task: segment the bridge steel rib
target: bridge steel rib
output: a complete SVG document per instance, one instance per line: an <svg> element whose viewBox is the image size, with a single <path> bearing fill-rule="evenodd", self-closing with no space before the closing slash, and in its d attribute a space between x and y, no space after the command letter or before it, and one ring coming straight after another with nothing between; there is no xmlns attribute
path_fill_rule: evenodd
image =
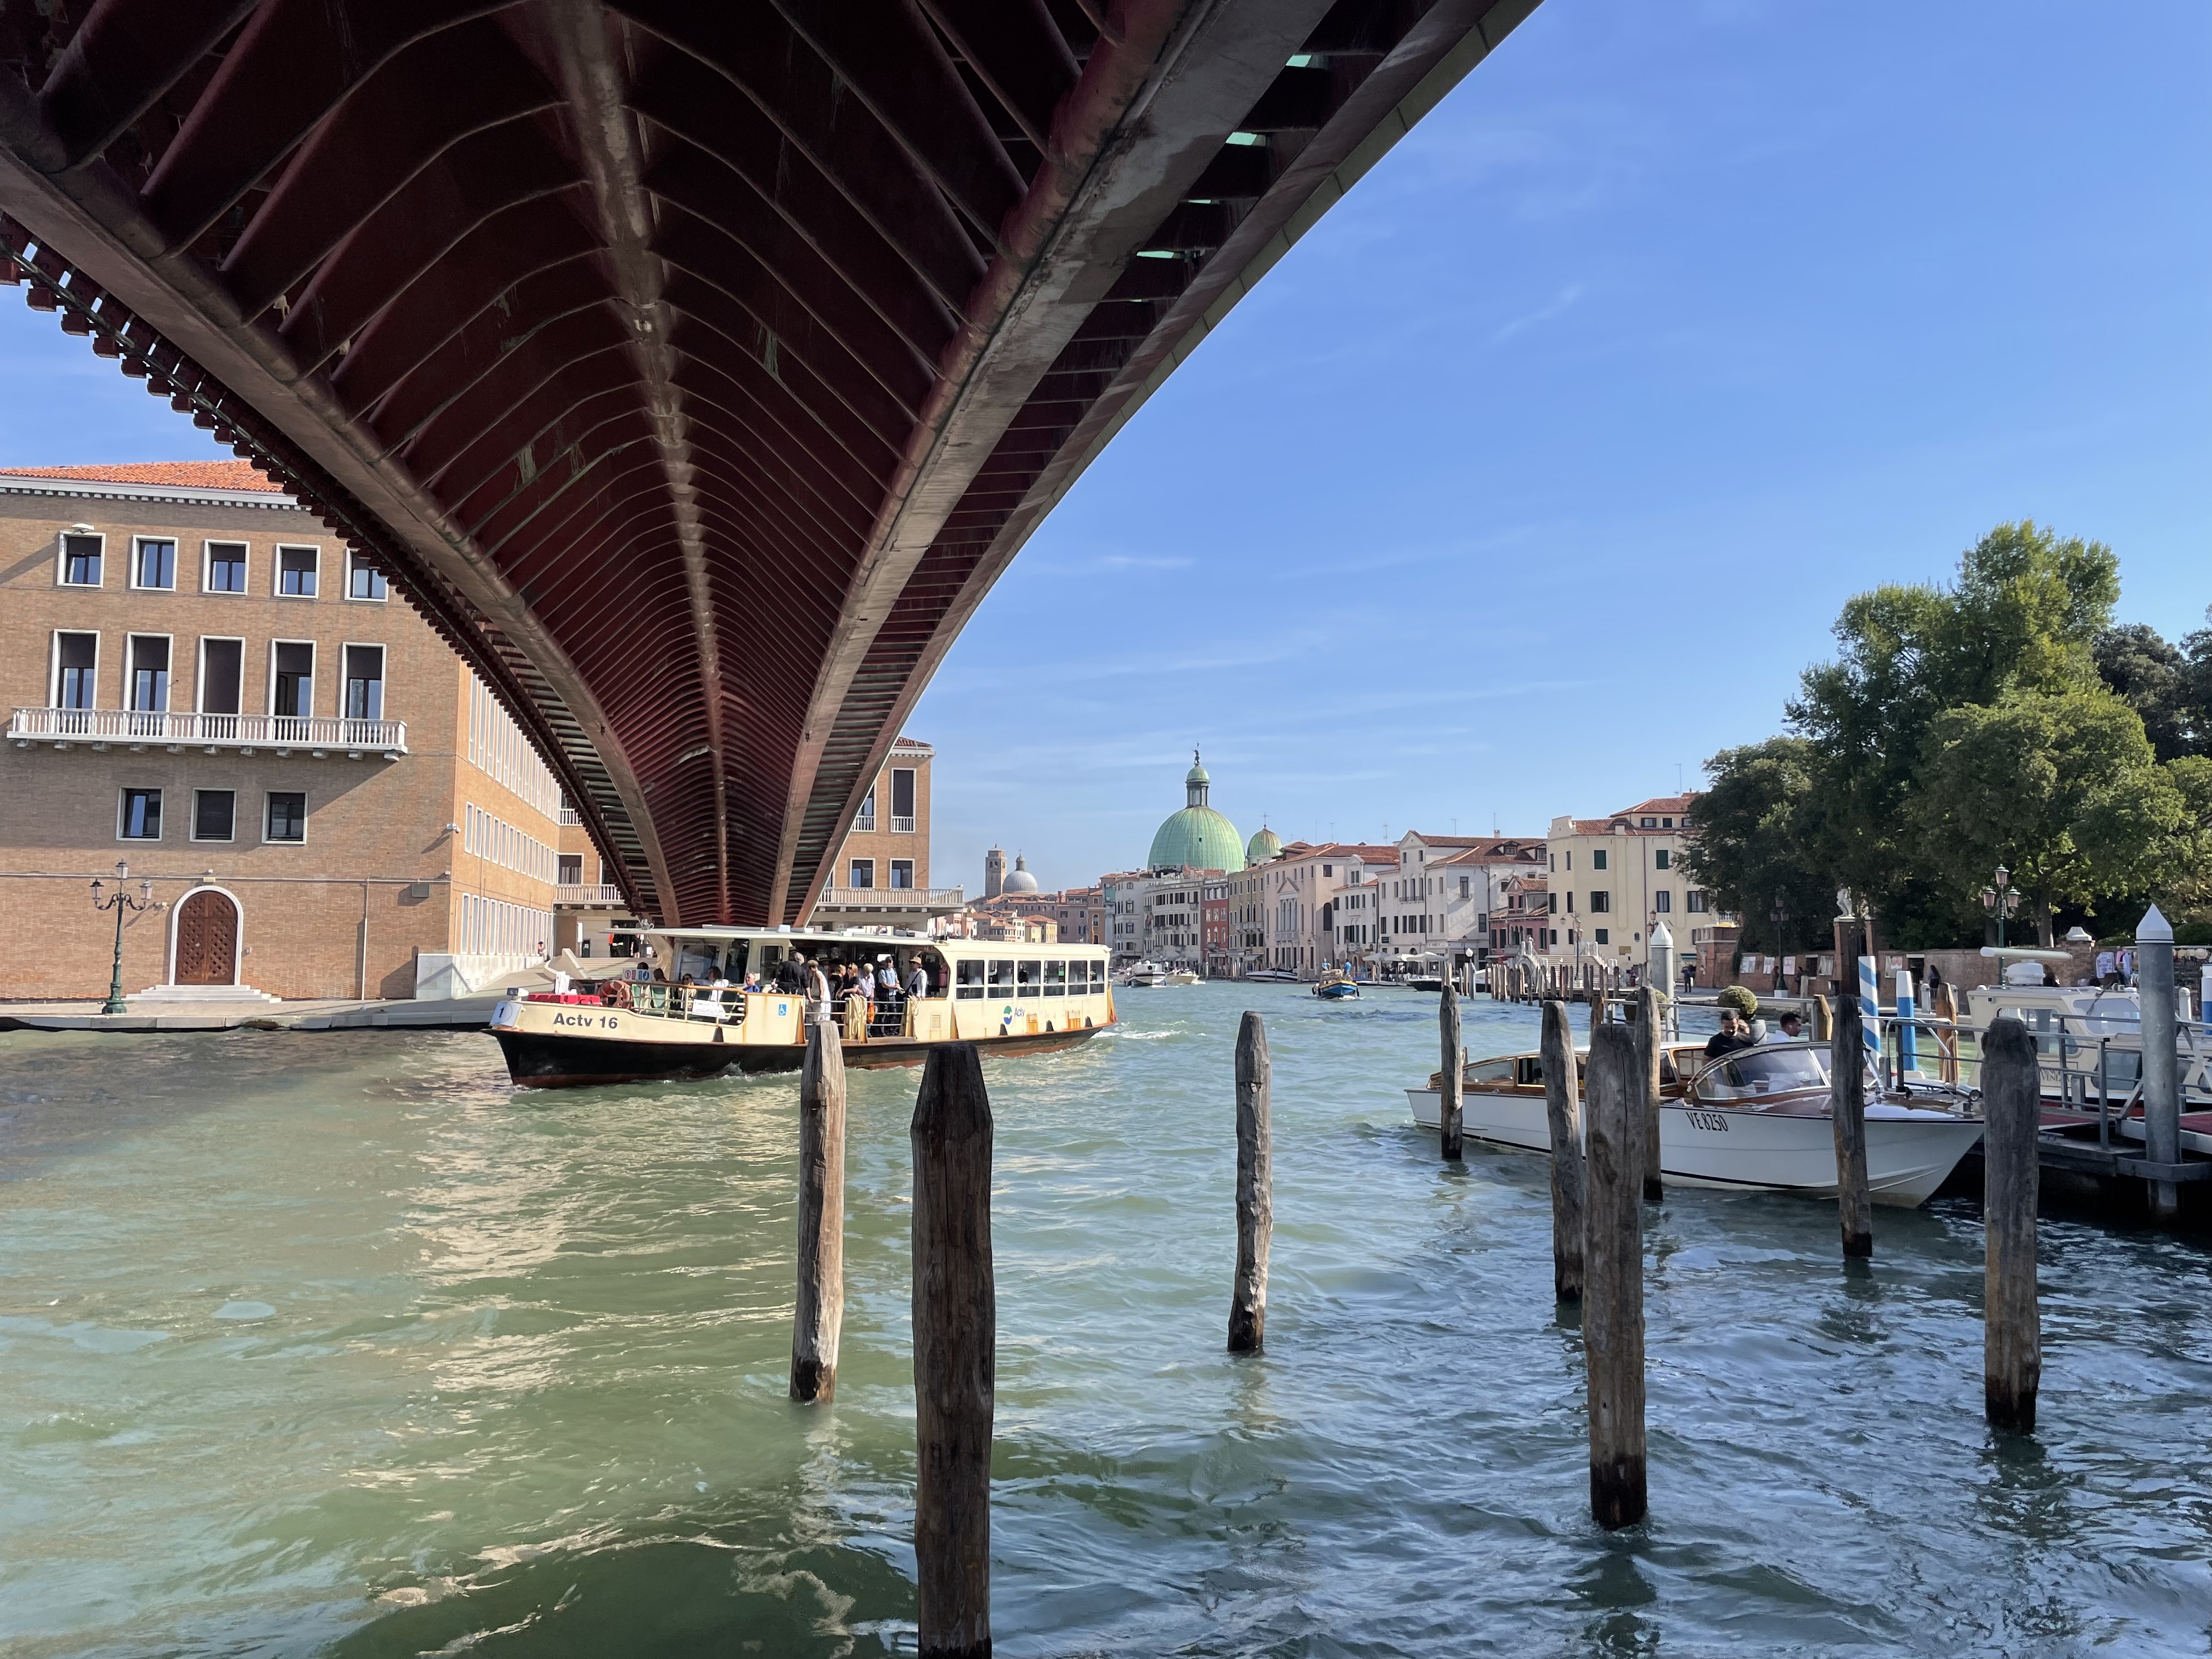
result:
<svg viewBox="0 0 2212 1659"><path fill-rule="evenodd" d="M1528 14L1536 0L0 0L0 279L300 495L458 649L539 745L638 909L667 921L803 922L875 770L953 639L1030 534L1121 424L1308 227Z"/></svg>

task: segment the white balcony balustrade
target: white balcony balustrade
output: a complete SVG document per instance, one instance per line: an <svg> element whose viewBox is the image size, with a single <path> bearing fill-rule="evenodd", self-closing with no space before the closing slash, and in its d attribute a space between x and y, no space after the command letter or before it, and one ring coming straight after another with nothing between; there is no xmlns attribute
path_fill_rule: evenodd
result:
<svg viewBox="0 0 2212 1659"><path fill-rule="evenodd" d="M965 907L964 888L880 887L831 887L822 890L817 900L817 910L835 909L911 910L953 910Z"/></svg>
<svg viewBox="0 0 2212 1659"><path fill-rule="evenodd" d="M556 885L556 906L600 908L623 908L626 902L619 886L610 884L562 884Z"/></svg>
<svg viewBox="0 0 2212 1659"><path fill-rule="evenodd" d="M177 753L191 745L212 753L228 751L250 755L265 750L281 756L306 751L319 759L335 752L356 760L370 756L394 761L407 754L405 722L338 718L49 708L15 708L6 734L21 749L44 744L61 750L81 745L102 751L119 744L135 750L162 745Z"/></svg>

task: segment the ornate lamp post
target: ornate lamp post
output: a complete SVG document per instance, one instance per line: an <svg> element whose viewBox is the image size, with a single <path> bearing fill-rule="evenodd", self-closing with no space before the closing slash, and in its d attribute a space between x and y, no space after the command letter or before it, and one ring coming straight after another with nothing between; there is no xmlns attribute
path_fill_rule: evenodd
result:
<svg viewBox="0 0 2212 1659"><path fill-rule="evenodd" d="M1780 971L1780 960L1784 949L1786 925L1790 916L1784 893L1778 892L1770 908L1770 921L1772 925L1776 949L1778 981Z"/></svg>
<svg viewBox="0 0 2212 1659"><path fill-rule="evenodd" d="M2001 864L1994 872L1994 886L1983 889L1981 896L1985 910L1995 914L1997 931L1997 947L2004 948L2006 920L2017 913L2020 902L2020 894L2010 887L2010 872Z"/></svg>
<svg viewBox="0 0 2212 1659"><path fill-rule="evenodd" d="M121 1014L129 1012L121 990L122 938L125 913L161 910L165 904L151 900L151 881L141 880L139 897L133 899L124 887L128 877L127 861L118 861L116 866L116 889L112 896L104 896L104 883L96 878L90 884L94 912L115 911L116 920L113 964L108 997L100 1011L102 1014Z"/></svg>

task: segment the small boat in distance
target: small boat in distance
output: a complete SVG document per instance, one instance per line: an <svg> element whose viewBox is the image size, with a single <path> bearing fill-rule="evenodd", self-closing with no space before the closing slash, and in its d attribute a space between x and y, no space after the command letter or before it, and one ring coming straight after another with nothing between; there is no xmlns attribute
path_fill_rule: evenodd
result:
<svg viewBox="0 0 2212 1659"><path fill-rule="evenodd" d="M1114 978L1115 983L1128 988L1150 988L1166 983L1168 971L1160 965L1146 959L1129 964L1115 973Z"/></svg>
<svg viewBox="0 0 2212 1659"><path fill-rule="evenodd" d="M1252 970L1243 976L1248 981L1271 983L1297 983L1298 976L1291 970L1277 968L1263 968Z"/></svg>
<svg viewBox="0 0 2212 1659"><path fill-rule="evenodd" d="M1826 1045L1766 1043L1708 1060L1699 1043L1670 1043L1662 1049L1661 1159L1663 1179L1685 1185L1787 1191L1832 1197L1836 1190L1836 1167ZM1869 1068L1866 1095L1867 1159L1870 1194L1876 1202L1913 1208L1926 1200L1979 1139L1983 1127L1975 1095L1954 1085L1918 1084L1885 1091ZM1462 1126L1465 1136L1519 1150L1548 1153L1550 1141L1540 1054L1527 1052L1473 1062L1463 1073ZM1416 1125L1441 1127L1441 1073L1407 1093Z"/></svg>
<svg viewBox="0 0 2212 1659"><path fill-rule="evenodd" d="M1325 972L1314 986L1312 994L1318 999L1334 1001L1357 1000L1360 995L1359 984L1345 973L1332 970Z"/></svg>

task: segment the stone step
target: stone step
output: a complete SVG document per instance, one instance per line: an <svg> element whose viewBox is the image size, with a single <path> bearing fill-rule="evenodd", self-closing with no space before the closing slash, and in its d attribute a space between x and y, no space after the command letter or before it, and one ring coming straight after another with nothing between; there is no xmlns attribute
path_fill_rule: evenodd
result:
<svg viewBox="0 0 2212 1659"><path fill-rule="evenodd" d="M259 1003L277 1006L281 999L245 985L199 985L167 984L155 986L130 996L126 1000L134 1006L147 1003L177 1005Z"/></svg>

